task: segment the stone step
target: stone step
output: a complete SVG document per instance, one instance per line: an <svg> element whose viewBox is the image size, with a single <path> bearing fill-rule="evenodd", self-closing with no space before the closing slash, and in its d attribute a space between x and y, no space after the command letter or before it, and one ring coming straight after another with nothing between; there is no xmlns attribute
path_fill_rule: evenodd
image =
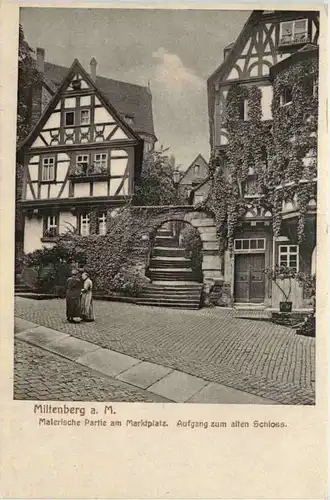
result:
<svg viewBox="0 0 330 500"><path fill-rule="evenodd" d="M167 247L155 246L153 249L152 253L153 257L159 257L157 256L168 257L184 257L185 253L185 249L183 248L172 246L174 247Z"/></svg>
<svg viewBox="0 0 330 500"><path fill-rule="evenodd" d="M168 268L156 269L152 268L154 269L149 269L149 273L148 274L151 278L152 280L160 277L164 277L171 280L171 281L179 279L186 278L184 279L191 278L191 280L194 276L194 272L193 274L192 270L186 269L181 269L179 268L174 270L173 268Z"/></svg>
<svg viewBox="0 0 330 500"><path fill-rule="evenodd" d="M165 237L170 236L168 237L173 237L174 235L172 231L167 229L158 229L156 233L156 237Z"/></svg>
<svg viewBox="0 0 330 500"><path fill-rule="evenodd" d="M181 286L200 286L200 282L191 279L185 280L172 280L168 279L164 281L156 279L151 281L149 285L150 286L167 286L165 287L174 286L176 287Z"/></svg>
<svg viewBox="0 0 330 500"><path fill-rule="evenodd" d="M168 268L178 269L177 268L191 269L191 261L188 259L182 259L178 260L172 259L166 257L164 258L152 258L150 262L150 267L151 265L152 269Z"/></svg>
<svg viewBox="0 0 330 500"><path fill-rule="evenodd" d="M201 293L198 289L193 291L189 290L182 290L174 291L163 289L165 290L157 290L147 289L149 290L144 290L140 292L140 296L143 297L162 297L179 299L186 298L196 299L196 298L200 297Z"/></svg>
<svg viewBox="0 0 330 500"><path fill-rule="evenodd" d="M173 303L169 303L168 301L162 300L153 301L149 299L143 300L139 299L137 302L138 305L152 306L157 307L166 307L180 309L189 309L196 310L200 309L200 304L194 303L179 302Z"/></svg>
<svg viewBox="0 0 330 500"><path fill-rule="evenodd" d="M172 292L185 291L201 291L203 287L203 285L196 283L196 284L192 282L187 285L184 285L179 282L175 285L174 285L166 283L166 285L162 285L151 283L144 287L143 290L147 290L164 291L164 290Z"/></svg>
<svg viewBox="0 0 330 500"><path fill-rule="evenodd" d="M172 236L156 236L155 241L156 246L173 247L177 247L178 245L178 239Z"/></svg>
<svg viewBox="0 0 330 500"><path fill-rule="evenodd" d="M154 274L150 275L152 281L162 281L166 282L167 281L173 281L173 280L177 281L181 281L188 282L189 280L194 281L193 277L191 274L187 275L183 275L177 276L173 275L168 275L153 273Z"/></svg>
<svg viewBox="0 0 330 500"><path fill-rule="evenodd" d="M30 292L33 290L28 286L23 284L19 284L21 285L15 285L15 293Z"/></svg>

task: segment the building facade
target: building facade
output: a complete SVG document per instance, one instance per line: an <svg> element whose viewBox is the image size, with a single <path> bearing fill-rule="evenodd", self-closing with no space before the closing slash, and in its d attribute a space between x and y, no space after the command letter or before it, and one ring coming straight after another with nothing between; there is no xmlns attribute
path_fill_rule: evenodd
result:
<svg viewBox="0 0 330 500"><path fill-rule="evenodd" d="M107 231L107 222L117 208L126 203L133 193L134 185L142 167L144 141L109 101L99 88L94 78L88 74L76 59L51 98L47 103L33 129L20 148L18 154L19 162L24 165L24 184L21 205L24 216L24 252L28 253L46 246L52 246L60 234L72 229L85 236L92 233L103 234ZM44 87L40 90L45 93Z"/></svg>
<svg viewBox="0 0 330 500"><path fill-rule="evenodd" d="M208 176L208 165L206 161L200 153L193 161L182 176L180 180L180 191L183 196L188 200L190 199L190 196L193 190L203 182Z"/></svg>
<svg viewBox="0 0 330 500"><path fill-rule="evenodd" d="M145 151L149 151L153 149L157 140L154 129L152 106L152 96L149 87L134 84L120 81L97 75L97 62L95 58L91 58L89 75L99 90L107 100L116 110L121 117L144 141L144 147ZM36 48L36 65L38 70L42 76L42 84L31 89L31 112L30 120L32 128L36 123L68 73L69 68L58 65L45 61L45 50L41 48Z"/></svg>
<svg viewBox="0 0 330 500"><path fill-rule="evenodd" d="M319 18L317 12L287 11L253 11L236 41L225 49L224 62L208 79L210 144L217 171L216 176L221 175L225 203L218 202L219 218L225 204L227 208L226 242L222 252L222 274L224 282L229 283L236 304L251 304L277 308L280 301L284 300L282 292L265 271L279 266L291 269L293 273L315 274L316 256L316 204L318 80L318 50ZM295 280L282 280L281 286L287 294L291 285L290 299L294 309L310 308L310 303L303 288Z"/></svg>

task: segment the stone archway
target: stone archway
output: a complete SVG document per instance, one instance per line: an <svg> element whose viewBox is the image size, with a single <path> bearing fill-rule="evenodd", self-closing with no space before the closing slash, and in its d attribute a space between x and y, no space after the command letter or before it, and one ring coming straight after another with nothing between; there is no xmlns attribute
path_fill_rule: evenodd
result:
<svg viewBox="0 0 330 500"><path fill-rule="evenodd" d="M216 233L216 227L214 219L209 213L193 210L191 206L185 206L183 207L157 207L158 211L161 208L161 213L155 213L152 224L151 233L155 231L160 226L170 220L180 220L189 223L198 230L202 243L202 265L203 283L211 285L215 280L223 280L223 275L219 247L219 240Z"/></svg>

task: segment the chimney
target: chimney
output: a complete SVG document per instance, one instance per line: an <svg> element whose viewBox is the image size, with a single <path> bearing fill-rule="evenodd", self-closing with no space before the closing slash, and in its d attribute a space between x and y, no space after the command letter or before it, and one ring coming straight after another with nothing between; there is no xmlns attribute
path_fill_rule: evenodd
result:
<svg viewBox="0 0 330 500"><path fill-rule="evenodd" d="M37 58L37 69L42 73L44 73L45 67L44 69L45 55L45 51L43 48L39 48L39 46L36 50Z"/></svg>
<svg viewBox="0 0 330 500"><path fill-rule="evenodd" d="M96 82L96 70L97 62L95 58L93 57L90 62L90 71L91 77L94 82Z"/></svg>

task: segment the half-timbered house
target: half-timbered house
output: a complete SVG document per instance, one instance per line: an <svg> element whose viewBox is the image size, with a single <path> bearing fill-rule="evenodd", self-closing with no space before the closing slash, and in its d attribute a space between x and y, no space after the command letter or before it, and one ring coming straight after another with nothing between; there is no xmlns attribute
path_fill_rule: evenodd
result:
<svg viewBox="0 0 330 500"><path fill-rule="evenodd" d="M264 270L279 265L309 274L315 273L316 217L315 189L304 190L303 186L316 184L316 145L310 145L310 137L317 135L317 50L319 31L319 12L303 11L253 11L235 42L224 49L224 61L208 79L208 89L210 144L213 156L218 156L223 174L229 183L236 181L240 207L245 206L245 212L236 224L230 250L224 246L222 275L225 282L230 283L235 303L277 307L283 296ZM242 165L235 170L233 158L241 153L234 150L232 140L240 141L244 147L244 130L248 131L250 119L261 123L259 130L265 130L264 125L268 125L274 154L271 158L267 157L267 145L261 144L259 159L253 165L253 157L242 159ZM302 288L294 281L290 298L295 310L310 306ZM250 109L254 96L260 96L262 116L258 117L258 108ZM233 88L237 89L235 101L228 102L228 96ZM228 112L235 104L235 118L228 116ZM306 128L313 120L314 126L306 136ZM300 238L303 224L305 225L305 238ZM308 103L304 111L302 105L303 99ZM274 217L279 225L274 231ZM230 168L226 165L230 151ZM247 127L241 127L247 121ZM287 286L284 280L282 286Z"/></svg>
<svg viewBox="0 0 330 500"><path fill-rule="evenodd" d="M24 163L25 173L23 193L21 203L24 214L24 252L30 252L42 247L53 245L58 235L73 228L83 235L87 235L94 231L100 234L106 233L107 220L111 213L126 202L133 193L134 183L140 172L143 156L143 140L104 95L90 75L84 69L76 59L19 151L19 161ZM97 218L91 222L91 213Z"/></svg>
<svg viewBox="0 0 330 500"><path fill-rule="evenodd" d="M180 192L188 201L193 190L207 178L208 174L208 165L206 161L202 155L198 154L197 156L189 166L185 172L182 176L180 180Z"/></svg>

